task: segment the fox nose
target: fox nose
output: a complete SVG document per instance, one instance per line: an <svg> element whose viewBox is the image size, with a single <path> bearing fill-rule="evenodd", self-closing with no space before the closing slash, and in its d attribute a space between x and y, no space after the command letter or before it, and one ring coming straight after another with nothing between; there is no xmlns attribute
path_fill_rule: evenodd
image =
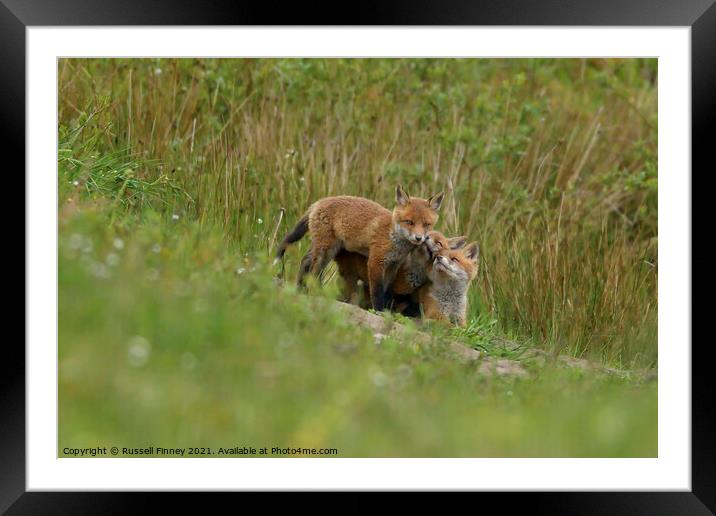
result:
<svg viewBox="0 0 716 516"><path fill-rule="evenodd" d="M421 235L415 235L414 237L415 241L419 243L422 242L423 238L423 236Z"/></svg>

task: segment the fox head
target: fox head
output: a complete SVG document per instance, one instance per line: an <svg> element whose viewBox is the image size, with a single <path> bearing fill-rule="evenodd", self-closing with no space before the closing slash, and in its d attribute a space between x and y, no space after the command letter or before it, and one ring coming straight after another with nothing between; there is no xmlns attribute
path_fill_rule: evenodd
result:
<svg viewBox="0 0 716 516"><path fill-rule="evenodd" d="M465 246L467 240L467 236L461 236L449 238L446 237L441 233L437 231L429 231L425 243L426 247L432 256L437 254L446 253L451 250L460 249Z"/></svg>
<svg viewBox="0 0 716 516"><path fill-rule="evenodd" d="M458 249L463 247L467 241L467 237L463 236L448 238L440 232L432 230L428 232L424 240L424 245L420 248L421 252L412 256L423 258L423 262L426 266L431 262L438 253L445 253L452 249Z"/></svg>
<svg viewBox="0 0 716 516"><path fill-rule="evenodd" d="M411 198L399 184L396 189L396 204L393 214L393 230L395 235L415 245L420 245L425 242L429 231L431 231L438 218L438 211L444 196L443 191L427 199Z"/></svg>
<svg viewBox="0 0 716 516"><path fill-rule="evenodd" d="M434 258L433 265L429 270L429 276L431 281L435 282L451 280L463 283L469 283L475 276L477 272L477 264L479 257L479 246L476 241L463 248L450 249L436 253Z"/></svg>

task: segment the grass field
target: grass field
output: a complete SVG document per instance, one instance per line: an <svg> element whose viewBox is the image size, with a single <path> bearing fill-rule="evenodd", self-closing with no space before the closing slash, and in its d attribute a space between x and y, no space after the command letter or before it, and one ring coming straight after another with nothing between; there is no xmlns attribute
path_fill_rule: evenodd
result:
<svg viewBox="0 0 716 516"><path fill-rule="evenodd" d="M333 447L344 456L656 456L657 383L523 362L529 378L486 377L439 348L422 346L410 338L377 340L335 310L336 278L309 296L298 294L291 283L308 239L286 253L287 285L278 288L269 260L278 242L313 200L331 194L360 194L392 207L395 184L400 181L413 196L447 190L437 228L449 235L465 233L482 245L480 272L470 294L470 330L452 335L495 356L505 353L492 344L496 337L624 369L657 367L657 111L656 60L269 60L72 59L59 61L59 447L113 446L218 447Z"/></svg>

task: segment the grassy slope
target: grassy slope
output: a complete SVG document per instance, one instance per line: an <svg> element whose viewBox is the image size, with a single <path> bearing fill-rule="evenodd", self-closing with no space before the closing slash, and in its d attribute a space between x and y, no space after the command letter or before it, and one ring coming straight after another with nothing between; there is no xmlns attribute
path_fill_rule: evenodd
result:
<svg viewBox="0 0 716 516"><path fill-rule="evenodd" d="M290 64L102 61L60 63L60 193L59 304L60 446L323 446L339 448L339 456L654 456L656 452L656 386L527 364L531 379L485 378L451 356L405 342L375 339L334 312L329 301L336 286L310 298L276 286L266 263L272 243L312 198L332 192L365 193L381 200L390 189L368 172L378 167L386 179L406 181L416 191L432 189L446 178L418 171L412 180L409 145L425 147L423 161L432 170L447 152L467 152L464 161L453 163L454 200L443 215L444 228L462 228L484 244L483 274L473 293L472 324L481 331L505 334L526 343L598 356L614 366L655 363L655 270L642 263L654 260L651 195L649 170L655 135L638 117L628 118L629 127L605 124L611 136L643 133L639 142L611 144L625 154L614 168L600 166L614 156L598 142L588 154L600 156L586 180L577 178L554 199L543 187L558 188L561 162L580 160L585 154L545 157L554 165L543 179L537 171L546 169L534 142L547 146L549 138L534 137L530 116L504 117L500 108L482 116L494 119L505 142L522 131L526 138L490 157L499 165L469 167L470 150L480 142L429 136L430 124L410 128L418 141L405 143L389 136L401 112L386 111L392 123L371 122L370 111L380 105L359 100L393 91L412 77L410 70L362 64L375 78L353 89L353 105L366 108L342 114L354 131L329 119L313 120L295 105L296 90L319 114L332 97L335 111L346 108L345 84L334 85L314 67L296 71ZM639 75L650 67L640 61L622 70L608 64L604 82L617 81L612 89L593 85L595 99L617 90L633 94L625 110L647 109L653 92ZM579 73L597 79L603 70L592 62L584 69L550 63L520 65L548 89L586 96L587 85L573 85ZM532 92L513 84L508 98L494 92L503 77L519 76L519 68L481 63L489 104L505 107ZM590 101L565 100L564 118L554 115L557 127L596 110ZM442 129L479 123L479 114L440 121ZM327 137L301 150L300 129ZM430 101L452 110L460 92L441 98L438 91ZM577 124L571 138L589 146L590 131ZM438 66L423 72L432 86L442 84ZM535 156L532 165L520 165L520 146ZM288 213L277 231L276 209L280 204ZM482 175L474 192L466 175ZM610 122L623 113L611 104ZM390 152L377 139L395 142ZM542 192L525 187L543 181ZM514 221L508 232L494 229ZM451 72L468 73L465 63ZM493 176L508 185L497 189ZM474 207L489 200L491 209ZM275 84L274 76L292 78ZM356 145L364 150L349 158Z"/></svg>
<svg viewBox="0 0 716 516"><path fill-rule="evenodd" d="M252 256L244 258L222 242L221 231L206 230L195 223L149 217L136 226L108 229L104 210L87 208L62 225L60 244L60 413L59 441L61 447L112 446L267 446L338 447L339 456L652 456L656 454L656 383L641 384L569 370L530 368L532 379L486 378L477 373L477 364L462 364L448 353L388 339L376 344L371 333L355 327L333 309L331 299L298 295L290 288L276 289L271 272Z"/></svg>

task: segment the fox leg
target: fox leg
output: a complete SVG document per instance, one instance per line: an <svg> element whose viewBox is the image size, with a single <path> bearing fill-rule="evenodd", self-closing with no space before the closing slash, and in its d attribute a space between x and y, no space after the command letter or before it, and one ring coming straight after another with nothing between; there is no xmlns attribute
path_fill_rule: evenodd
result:
<svg viewBox="0 0 716 516"><path fill-rule="evenodd" d="M392 310L394 302L393 301L393 292L390 287L394 281L398 271L400 263L390 263L385 266L383 275L384 295L384 306Z"/></svg>
<svg viewBox="0 0 716 516"><path fill-rule="evenodd" d="M357 290L357 278L353 277L343 277L343 283L342 300L347 303L353 303Z"/></svg>
<svg viewBox="0 0 716 516"><path fill-rule="evenodd" d="M353 298L357 288L357 280L354 278L343 278L343 301L347 303L353 303Z"/></svg>
<svg viewBox="0 0 716 516"><path fill-rule="evenodd" d="M301 260L297 281L297 285L301 288L305 288L305 276L311 273L320 279L322 272L331 260L331 258L326 258L326 252L320 252L318 254L319 260L314 260L314 250L310 250Z"/></svg>
<svg viewBox="0 0 716 516"><path fill-rule="evenodd" d="M312 259L312 253L309 249L309 251L301 260L298 274L297 283L300 288L305 288L305 283L304 279L305 275L309 273L311 265Z"/></svg>
<svg viewBox="0 0 716 516"><path fill-rule="evenodd" d="M420 302L419 291L415 291L410 295L410 299L407 304L407 305L403 314L409 317L421 318L422 314Z"/></svg>
<svg viewBox="0 0 716 516"><path fill-rule="evenodd" d="M368 280L369 284L370 298L373 308L377 311L383 311L385 307L385 293L386 287L384 281L384 273L382 260L374 256L370 256L368 260Z"/></svg>
<svg viewBox="0 0 716 516"><path fill-rule="evenodd" d="M351 264L351 257L346 255L345 253L339 253L335 258L339 274L343 281L343 287L342 300L347 303L351 303L355 292L357 288L358 277Z"/></svg>
<svg viewBox="0 0 716 516"><path fill-rule="evenodd" d="M398 312L407 317L419 318L421 314L420 311L420 305L417 299L415 299L413 295L403 295L395 300L399 303L394 307L394 311Z"/></svg>
<svg viewBox="0 0 716 516"><path fill-rule="evenodd" d="M361 301L360 306L365 309L368 309L372 307L371 302L371 298L370 291L369 287L367 283L363 283L363 297Z"/></svg>
<svg viewBox="0 0 716 516"><path fill-rule="evenodd" d="M310 266L310 271L314 276L319 277L328 264L333 260L340 250L341 246L340 242L332 242L332 245L327 247L322 247L314 246L311 252L311 256L312 258Z"/></svg>
<svg viewBox="0 0 716 516"><path fill-rule="evenodd" d="M335 235L328 216L319 212L312 212L309 218L308 224L312 239L310 273L320 279L320 275L326 267L335 257L342 248L342 243Z"/></svg>

